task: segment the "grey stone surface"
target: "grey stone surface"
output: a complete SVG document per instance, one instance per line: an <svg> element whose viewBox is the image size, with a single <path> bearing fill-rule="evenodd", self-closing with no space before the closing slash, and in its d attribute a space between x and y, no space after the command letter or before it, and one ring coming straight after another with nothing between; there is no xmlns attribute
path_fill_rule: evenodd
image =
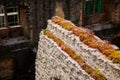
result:
<svg viewBox="0 0 120 80"><path fill-rule="evenodd" d="M68 31L64 29L60 26L56 24L55 24L50 20L48 21L48 25L47 29L51 31L52 33L63 41L73 49L76 53L77 54L81 56L85 59L88 64L95 68L99 69L108 79L109 80L119 80L120 78L120 67L118 66L116 65L118 64L113 64L112 61L108 60L99 50L92 48L89 47L82 42L81 42L79 38L73 34L72 33L71 31ZM102 41L101 39L96 36L95 36L98 40Z"/></svg>
<svg viewBox="0 0 120 80"><path fill-rule="evenodd" d="M51 39L50 39L46 36L42 34L42 33L41 31L40 37L38 49L36 60L36 74L35 72L36 76L35 75L36 79L37 80L53 80L57 79L64 80L95 80L92 78L83 70L82 69L77 62L70 58L68 54L61 50L61 48Z"/></svg>

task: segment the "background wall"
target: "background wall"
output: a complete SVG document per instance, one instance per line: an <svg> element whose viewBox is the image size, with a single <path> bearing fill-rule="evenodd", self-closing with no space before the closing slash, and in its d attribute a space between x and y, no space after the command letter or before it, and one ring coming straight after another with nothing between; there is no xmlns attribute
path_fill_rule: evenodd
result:
<svg viewBox="0 0 120 80"><path fill-rule="evenodd" d="M76 24L78 24L80 17L80 4L82 0L33 0L35 1L31 0L29 1L28 1L30 6L30 10L28 11L30 11L30 15L28 17L30 18L27 18L31 21L28 21L28 25L32 27L33 29L33 38L36 40L38 40L38 35L41 30L42 29L46 28L47 24L47 20L51 18L52 17L57 14L56 12L56 8L58 8L58 5L55 4L59 4L59 8L64 12L62 12L62 16L64 15L65 18L72 21Z"/></svg>
<svg viewBox="0 0 120 80"><path fill-rule="evenodd" d="M20 10L21 9L24 11L20 12L20 17L22 17L21 21L20 19L23 29L24 27L24 35L31 39L31 40L35 41L39 40L38 39L39 32L42 31L40 30L46 28L47 24L47 20L56 15L58 15L64 17L64 18L69 20L76 24L76 25L81 26L82 26L82 23L87 24L83 22L85 20L83 20L84 18L82 14L82 1L84 0L13 0L9 1L5 0L6 1L0 1L1 2L0 4L8 5L9 3L14 5L15 4L20 6ZM104 0L105 2L104 9L105 13L104 16L105 14L104 18L103 16L101 17L105 19L103 20L109 21L115 23L120 23L120 1L118 0ZM99 18L96 17L95 20L97 21ZM87 20L90 21L90 19Z"/></svg>

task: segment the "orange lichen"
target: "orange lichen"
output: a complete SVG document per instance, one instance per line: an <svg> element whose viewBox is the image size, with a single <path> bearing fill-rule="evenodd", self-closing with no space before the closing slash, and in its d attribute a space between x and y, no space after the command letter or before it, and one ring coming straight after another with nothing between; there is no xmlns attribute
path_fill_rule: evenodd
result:
<svg viewBox="0 0 120 80"><path fill-rule="evenodd" d="M93 33L87 29L83 28L80 28L74 25L70 22L66 21L66 20L59 17L56 17L52 18L52 21L57 24L58 24L64 28L64 29L72 31L73 33L74 34L80 38L80 40L90 47L95 48L96 48L104 55L109 59L113 61L113 63L120 63L120 51L118 51L118 52L112 47L110 43L103 41L99 41L99 40L95 38ZM115 53L117 52L117 54Z"/></svg>
<svg viewBox="0 0 120 80"><path fill-rule="evenodd" d="M70 57L78 63L81 67L83 69L89 74L90 74L90 76L94 78L96 80L107 80L104 75L99 72L98 69L96 72L96 69L94 69L88 65L86 63L83 59L74 52L74 50L73 50L67 45L62 41L54 35L48 30L45 30L43 31L45 35L47 35L48 38L53 39L53 41L55 41L61 49L67 53Z"/></svg>

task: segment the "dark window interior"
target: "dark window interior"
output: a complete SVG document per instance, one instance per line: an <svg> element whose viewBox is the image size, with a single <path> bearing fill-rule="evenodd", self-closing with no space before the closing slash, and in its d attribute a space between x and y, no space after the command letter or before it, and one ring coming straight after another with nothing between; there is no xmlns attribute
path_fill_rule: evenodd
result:
<svg viewBox="0 0 120 80"><path fill-rule="evenodd" d="M11 26L18 25L18 15L10 15L12 16L8 16L8 25Z"/></svg>
<svg viewBox="0 0 120 80"><path fill-rule="evenodd" d="M2 16L0 16L0 27L4 27L5 26L4 23L4 17Z"/></svg>
<svg viewBox="0 0 120 80"><path fill-rule="evenodd" d="M16 12L17 12L17 7L7 7L7 13Z"/></svg>

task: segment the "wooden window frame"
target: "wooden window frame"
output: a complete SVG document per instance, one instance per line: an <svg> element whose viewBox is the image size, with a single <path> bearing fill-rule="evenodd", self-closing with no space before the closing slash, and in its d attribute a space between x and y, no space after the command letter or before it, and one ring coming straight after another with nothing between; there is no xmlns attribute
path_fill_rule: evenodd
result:
<svg viewBox="0 0 120 80"><path fill-rule="evenodd" d="M93 9L92 7L93 10L91 14L86 14L86 10L85 12L86 8L86 0L83 0L83 14L86 16L96 15L99 14L104 13L103 9L103 5L102 7L102 11L100 12L96 12L95 7L96 9L96 2L95 1L97 0L93 0ZM104 0L103 0L103 4L104 2ZM90 0L88 0L88 1L89 1Z"/></svg>
<svg viewBox="0 0 120 80"><path fill-rule="evenodd" d="M0 5L1 8L2 6L1 10L2 8L0 15L1 16L3 16L3 18L0 19L3 19L4 18L4 21L1 21L0 32L0 40L8 39L11 38L15 37L22 36L24 35L24 31L22 25L23 25L22 20L23 22L23 18L19 18L21 17L21 12L23 11L20 6L9 6L11 7L15 7L19 8L17 10L15 9L8 9L7 11L7 7L2 5Z"/></svg>
<svg viewBox="0 0 120 80"><path fill-rule="evenodd" d="M0 29L7 29L17 27L21 27L20 23L19 12L19 7L17 5L17 11L15 12L7 12L7 7L6 6L0 6L1 7L2 7L3 11L3 13L0 13L0 16L4 17L4 26L0 27ZM8 17L9 16L11 16L14 15L12 16L17 15L18 24L17 25L9 26ZM16 6L11 6L14 7Z"/></svg>
<svg viewBox="0 0 120 80"><path fill-rule="evenodd" d="M93 3L92 11L93 10L92 13L89 14L86 14L86 1L90 1L90 0L83 0L83 6L82 6L83 8L82 9L83 9L83 25L86 25L86 23L84 22L86 17L87 18L87 17L94 17L92 18L92 22L90 24L94 24L95 23L95 16L98 16L98 15L103 15L105 12L104 12L103 6L104 6L104 0L103 1L102 3L103 3L103 5L102 5L102 11L101 12L96 12L96 2L95 2L96 0L92 0ZM88 24L89 24L89 23Z"/></svg>

